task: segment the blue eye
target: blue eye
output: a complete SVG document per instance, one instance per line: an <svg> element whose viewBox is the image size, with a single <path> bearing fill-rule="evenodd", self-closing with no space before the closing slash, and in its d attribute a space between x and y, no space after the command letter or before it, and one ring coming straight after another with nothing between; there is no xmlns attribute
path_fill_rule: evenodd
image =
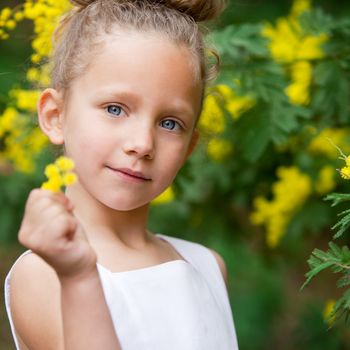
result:
<svg viewBox="0 0 350 350"><path fill-rule="evenodd" d="M171 119L167 119L163 121L161 121L160 125L165 128L169 130L177 130L181 127L178 122L175 121Z"/></svg>
<svg viewBox="0 0 350 350"><path fill-rule="evenodd" d="M108 107L107 105L107 109L106 107L108 113L114 116L120 116L121 113L122 115L123 110L120 106L116 105L109 105Z"/></svg>

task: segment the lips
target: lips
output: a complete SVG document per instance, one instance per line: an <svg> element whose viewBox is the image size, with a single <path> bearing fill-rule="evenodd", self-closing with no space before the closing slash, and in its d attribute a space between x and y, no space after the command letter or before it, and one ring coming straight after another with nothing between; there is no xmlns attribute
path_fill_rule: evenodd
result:
<svg viewBox="0 0 350 350"><path fill-rule="evenodd" d="M133 178L136 180L146 181L150 181L151 179L141 172L130 170L132 169L124 168L113 168L109 166L106 167L116 172L131 178Z"/></svg>

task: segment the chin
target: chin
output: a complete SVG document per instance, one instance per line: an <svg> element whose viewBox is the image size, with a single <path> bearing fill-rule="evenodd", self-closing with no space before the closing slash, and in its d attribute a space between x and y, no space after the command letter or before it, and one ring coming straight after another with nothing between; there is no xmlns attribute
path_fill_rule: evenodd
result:
<svg viewBox="0 0 350 350"><path fill-rule="evenodd" d="M103 205L115 211L125 212L130 211L131 211L145 207L149 206L149 202L141 202L126 200L117 200L113 199L115 200L101 201Z"/></svg>

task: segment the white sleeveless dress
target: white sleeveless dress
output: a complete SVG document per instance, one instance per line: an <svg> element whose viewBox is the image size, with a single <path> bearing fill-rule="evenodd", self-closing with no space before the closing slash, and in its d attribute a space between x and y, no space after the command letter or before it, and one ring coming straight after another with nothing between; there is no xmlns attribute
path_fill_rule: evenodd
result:
<svg viewBox="0 0 350 350"><path fill-rule="evenodd" d="M232 313L225 283L215 257L210 250L201 244L161 234L155 235L171 244L185 260L175 260L152 266L124 272L112 272L97 264L105 296L120 343L123 350L237 350L238 346ZM17 350L19 348L11 315L10 302L10 281L13 266L5 280L5 304ZM27 251L22 256L31 252Z"/></svg>

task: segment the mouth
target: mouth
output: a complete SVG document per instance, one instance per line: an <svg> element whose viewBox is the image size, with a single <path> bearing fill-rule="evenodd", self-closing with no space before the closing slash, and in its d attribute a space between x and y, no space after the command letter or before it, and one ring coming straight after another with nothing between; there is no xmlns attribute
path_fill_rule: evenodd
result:
<svg viewBox="0 0 350 350"><path fill-rule="evenodd" d="M150 181L153 180L141 172L130 170L132 169L124 168L113 168L109 166L106 166L106 167L120 175L124 177L122 178L138 181Z"/></svg>

